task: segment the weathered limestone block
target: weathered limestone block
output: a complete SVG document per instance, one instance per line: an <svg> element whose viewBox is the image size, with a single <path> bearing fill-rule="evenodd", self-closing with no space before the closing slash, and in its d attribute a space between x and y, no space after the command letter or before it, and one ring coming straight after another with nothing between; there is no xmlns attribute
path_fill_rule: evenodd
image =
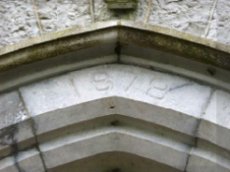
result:
<svg viewBox="0 0 230 172"><path fill-rule="evenodd" d="M52 79L36 84L32 84L32 85L21 88L22 95L24 99L28 109L32 116L36 115L50 111L63 108L77 103L78 99L78 96L71 82L68 77L64 76L56 79Z"/></svg>
<svg viewBox="0 0 230 172"><path fill-rule="evenodd" d="M230 36L229 31L230 33L230 27L229 22L230 24L230 18L229 14L230 10L230 2L225 0L218 0L217 2L216 0L215 9L214 7L211 15L210 13L209 29L208 27L207 34L206 32L208 38L213 39L219 42L225 43L226 44L230 44Z"/></svg>
<svg viewBox="0 0 230 172"><path fill-rule="evenodd" d="M22 40L38 34L39 32L36 22L36 18L34 14L33 7L31 1L25 0L1 0L0 3L0 17L1 15L0 24L0 47L18 42Z"/></svg>
<svg viewBox="0 0 230 172"><path fill-rule="evenodd" d="M32 128L31 124L29 120L29 116L26 111L21 101L17 92L9 92L11 93L7 93L0 96L0 149L0 157L6 156L8 154L13 151L18 151L15 149L25 148L29 145L33 144L34 141ZM17 148L16 147L12 145L16 145L17 143Z"/></svg>
<svg viewBox="0 0 230 172"><path fill-rule="evenodd" d="M33 149L22 152L20 152L14 156L9 157L5 158L0 161L0 172L44 172L44 166L40 157L39 153L36 149Z"/></svg>
<svg viewBox="0 0 230 172"><path fill-rule="evenodd" d="M137 8L134 14L135 20L138 22L148 22L148 20L150 16L151 12L152 14L153 4L153 0L139 0L138 3ZM131 20L133 20L132 18Z"/></svg>
<svg viewBox="0 0 230 172"><path fill-rule="evenodd" d="M204 86L198 85L189 80L180 77L158 72L148 70L135 67L126 66L122 65L110 65L106 66L101 66L76 72L73 73L74 77L74 83L76 88L81 96L80 100L83 102L91 100L97 98L105 96L118 95L129 98L150 103L169 108L198 117L202 112L203 104L207 101L210 94L210 89ZM196 99L199 95L199 100ZM193 104L193 106L187 106Z"/></svg>
<svg viewBox="0 0 230 172"><path fill-rule="evenodd" d="M230 44L230 14L229 16L230 10L230 1L226 0L219 0L217 4L216 11L216 16L215 16L217 20L216 22L217 22L216 40L220 42L227 43L225 44ZM215 23L215 18L214 18L212 22L213 23Z"/></svg>
<svg viewBox="0 0 230 172"><path fill-rule="evenodd" d="M214 154L210 155L206 155L206 157L202 157L204 156L203 153L198 152L194 151L191 157L191 158L187 171L190 172L221 172L229 172L230 168L223 166L225 165L217 164L217 159L215 157L216 155ZM212 156L212 161L210 160L210 156Z"/></svg>
<svg viewBox="0 0 230 172"><path fill-rule="evenodd" d="M22 95L25 100L27 107L32 115L37 115L48 112L55 111L57 114L59 110L62 115L61 110L78 104L104 98L114 97L118 97L135 100L135 101L143 102L144 105L136 106L137 103L130 104L134 107L128 109L129 111L124 107L118 111L114 111L113 114L117 114L138 115L142 113L142 115L151 116L151 120L164 126L170 127L176 130L182 131L190 135L194 134L197 124L197 120L203 112L203 108L208 100L211 88L197 84L192 81L176 76L144 69L122 65L109 65L107 66L101 66L82 70L71 73L65 76L31 85L21 88ZM146 110L144 112L139 112L142 108ZM121 106L120 100L116 103ZM183 121L183 125L180 125L181 121ZM110 106L113 106L112 101ZM162 110L165 108L169 110Z"/></svg>
<svg viewBox="0 0 230 172"><path fill-rule="evenodd" d="M22 121L28 118L28 114L27 114L23 105L21 101L17 92L9 92L11 93L7 93L0 96L0 119L1 117L0 124L0 129L7 127L11 125Z"/></svg>
<svg viewBox="0 0 230 172"><path fill-rule="evenodd" d="M206 26L207 28L210 12L210 11L214 2L215 1L207 0L199 0L195 1L187 0L154 0L153 3L153 8L152 13L150 17L149 23L153 24L165 26L171 28L190 33L201 36L201 35L205 34Z"/></svg>
<svg viewBox="0 0 230 172"><path fill-rule="evenodd" d="M226 44L230 44L230 39L229 34L230 28L229 24L230 18L228 14L230 10L229 0L200 0L196 1L186 0L138 0L137 10L126 10L118 11L110 10L104 0L83 0L79 1L69 0L36 0L31 1L23 0L20 1L14 0L9 1L5 0L0 1L0 12L1 16L0 25L0 47L18 42L32 36L36 36L45 32L52 32L75 26L83 27L95 22L120 19L134 21L144 23L148 25L160 25L196 35L209 38Z"/></svg>
<svg viewBox="0 0 230 172"><path fill-rule="evenodd" d="M208 144L201 141L202 142L198 142L198 144L196 148L193 148L190 154L186 171L191 172L229 172L230 170L230 154L226 150L218 148L219 147L213 147L213 145L208 145Z"/></svg>
<svg viewBox="0 0 230 172"><path fill-rule="evenodd" d="M218 91L215 91L208 107L203 117L199 130L199 136L206 139L211 142L216 144L229 150L230 150L230 135L229 131L230 127L230 94L226 92L220 90L216 90Z"/></svg>
<svg viewBox="0 0 230 172"><path fill-rule="evenodd" d="M55 31L59 30L73 26L84 26L90 23L91 22L90 9L89 1L87 0L81 0L77 1L73 0L48 0L50 1L44 0L38 0L37 5L38 3L38 12L41 23L41 28L42 26L43 31L47 32L50 31Z"/></svg>

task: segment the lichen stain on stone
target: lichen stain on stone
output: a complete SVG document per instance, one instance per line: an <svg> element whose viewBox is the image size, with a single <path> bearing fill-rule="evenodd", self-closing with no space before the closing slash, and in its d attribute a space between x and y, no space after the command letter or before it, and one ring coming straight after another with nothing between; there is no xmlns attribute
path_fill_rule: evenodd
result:
<svg viewBox="0 0 230 172"><path fill-rule="evenodd" d="M15 126L11 126L7 128L5 128L0 130L0 145L4 146L13 144L14 136L15 135L17 131L17 127L14 125Z"/></svg>
<svg viewBox="0 0 230 172"><path fill-rule="evenodd" d="M206 46L193 43L194 42L189 42L178 38L174 38L162 34L145 32L140 33L140 32L132 30L126 31L126 30L122 32L120 32L121 36L120 35L121 39L124 43L130 43L137 44L142 47L157 48L170 53L174 53L178 55L180 55L186 58L196 59L201 62L208 64L212 64L230 70L230 55L227 53L222 52Z"/></svg>
<svg viewBox="0 0 230 172"><path fill-rule="evenodd" d="M0 131L0 147L3 147L3 149L1 153L0 159L4 158L5 156L13 154L14 156L15 164L17 164L16 159L17 159L18 149L16 137L16 135L18 132L18 128L16 124L2 129ZM4 148L5 146L5 150L8 146L9 148L9 150L6 150L4 152Z"/></svg>
<svg viewBox="0 0 230 172"><path fill-rule="evenodd" d="M83 35L79 35L81 36L77 36L77 38L73 37L64 38L56 40L55 40L45 43L23 49L18 52L14 52L11 54L7 55L1 59L3 59L2 62L0 60L0 71L5 71L14 67L15 67L33 62L46 59L49 58L55 57L60 55L68 53L81 49L92 47L96 45L101 45L102 41L98 39L94 39L90 40L91 39L93 35L86 37Z"/></svg>

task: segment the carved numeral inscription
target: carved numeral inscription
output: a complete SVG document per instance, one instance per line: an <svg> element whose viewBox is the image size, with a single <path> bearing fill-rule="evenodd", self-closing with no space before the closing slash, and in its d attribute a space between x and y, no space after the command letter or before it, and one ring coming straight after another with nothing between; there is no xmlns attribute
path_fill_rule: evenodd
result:
<svg viewBox="0 0 230 172"><path fill-rule="evenodd" d="M167 84L162 82L158 79L152 78L154 79L150 80L150 85L146 92L147 95L152 97L155 98L159 99L163 99L168 90L168 86Z"/></svg>
<svg viewBox="0 0 230 172"><path fill-rule="evenodd" d="M133 85L134 84L138 77L138 76L133 73L129 73L131 74L127 79L127 86L125 88L126 93L128 90L129 92L129 90Z"/></svg>
<svg viewBox="0 0 230 172"><path fill-rule="evenodd" d="M145 94L153 98L158 99L163 99L168 90L168 86L167 84L162 82L161 79L162 78L153 78L149 80L147 88L144 89ZM138 77L136 74L130 72L126 82L127 82L127 86L125 88L126 93L128 91L137 83Z"/></svg>
<svg viewBox="0 0 230 172"><path fill-rule="evenodd" d="M110 78L109 74L105 71L96 71L96 72L92 74L91 81L92 83L96 89L96 90L101 91L107 91L112 89L113 87L113 83L111 79Z"/></svg>

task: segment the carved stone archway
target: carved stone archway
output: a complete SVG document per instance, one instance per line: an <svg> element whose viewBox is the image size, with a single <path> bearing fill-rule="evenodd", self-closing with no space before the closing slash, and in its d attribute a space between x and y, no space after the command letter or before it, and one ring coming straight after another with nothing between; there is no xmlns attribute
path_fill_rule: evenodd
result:
<svg viewBox="0 0 230 172"><path fill-rule="evenodd" d="M225 42L210 40L200 35L192 35L170 28L134 21L114 18L114 20L93 22L87 25L41 35L1 49L0 56L0 172L27 172L94 171L116 172L131 171L159 171L166 172L170 171L203 172L230 172L230 166L230 71L230 56L229 45Z"/></svg>

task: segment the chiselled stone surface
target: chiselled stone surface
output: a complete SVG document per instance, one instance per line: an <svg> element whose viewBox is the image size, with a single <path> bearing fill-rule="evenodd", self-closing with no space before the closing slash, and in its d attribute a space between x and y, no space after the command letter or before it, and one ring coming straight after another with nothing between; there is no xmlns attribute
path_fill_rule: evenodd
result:
<svg viewBox="0 0 230 172"><path fill-rule="evenodd" d="M33 7L31 2L27 0L1 0L0 3L0 17L1 15L0 22L0 47L18 42L24 39L38 34L39 32L36 22L36 19L34 14Z"/></svg>
<svg viewBox="0 0 230 172"><path fill-rule="evenodd" d="M138 1L137 10L135 12L134 17L135 15L135 20L138 22L147 22L149 18L151 13L152 13L153 4L153 0L140 0L142 1Z"/></svg>
<svg viewBox="0 0 230 172"><path fill-rule="evenodd" d="M91 23L117 19L129 20L142 23L149 25L159 25L200 36L209 38L226 44L230 44L230 39L229 34L230 28L229 26L230 18L228 14L230 10L230 4L228 0L200 0L196 1L184 0L138 0L137 10L115 12L114 10L109 10L104 0L83 0L79 1L69 0L48 0L27 1L25 0L20 1L12 0L13 1L2 0L0 3L0 13L2 17L0 21L0 27L1 39L0 47L15 43L35 35L38 36L40 33L57 31L74 26L86 27L90 25Z"/></svg>
<svg viewBox="0 0 230 172"><path fill-rule="evenodd" d="M229 146L230 140L230 135L229 131L230 127L230 94L226 92L220 90L216 90L213 95L209 105L203 117L199 130L199 136L208 140L220 146L230 150L230 144Z"/></svg>
<svg viewBox="0 0 230 172"><path fill-rule="evenodd" d="M0 124L0 129L11 125L21 121L27 118L28 118L28 114L27 114L23 105L21 101L17 92L9 92L11 93L7 93L0 96L0 119L1 117Z"/></svg>
<svg viewBox="0 0 230 172"><path fill-rule="evenodd" d="M230 128L230 94L226 92L220 90L216 90L218 91L215 91L210 103L205 114L204 119L220 125L226 126L226 127Z"/></svg>
<svg viewBox="0 0 230 172"><path fill-rule="evenodd" d="M189 80L180 77L152 71L134 67L123 66L115 65L109 66L103 66L95 68L79 71L81 72L75 72L74 77L74 81L76 88L81 96L79 99L84 102L89 100L103 96L118 95L155 104L169 108L175 109L182 112L198 117L202 112L202 108L204 104L208 99L210 93L210 89L204 86L198 85ZM193 106L187 106L193 104ZM199 96L199 99L196 98Z"/></svg>
<svg viewBox="0 0 230 172"><path fill-rule="evenodd" d="M35 115L62 108L76 104L78 97L72 84L68 77L64 76L56 79L52 79L36 84L32 84L32 85L21 88L22 95L27 105L28 109L32 115Z"/></svg>
<svg viewBox="0 0 230 172"><path fill-rule="evenodd" d="M213 13L211 17L210 18L209 25L209 29L207 32L207 37L211 39L213 39L219 42L223 42L227 44L230 44L230 36L229 31L230 33L230 27L229 22L230 24L230 18L229 14L230 10L230 1L222 0L218 0L216 3L214 10L213 8Z"/></svg>
<svg viewBox="0 0 230 172"><path fill-rule="evenodd" d="M16 151L16 149L26 148L27 147L34 143L33 136L32 127L30 122L28 113L27 113L23 104L19 97L19 96L17 92L9 92L11 93L7 93L0 96L0 158L5 156L7 155L12 151ZM13 146L13 145L17 143L17 147Z"/></svg>
<svg viewBox="0 0 230 172"><path fill-rule="evenodd" d="M153 8L151 16L149 22L152 24L157 24L183 31L198 35L203 35L205 32L209 18L210 11L212 7L214 1L208 0L199 0L195 1L187 0L154 0Z"/></svg>
<svg viewBox="0 0 230 172"><path fill-rule="evenodd" d="M140 68L115 65L109 66L102 66L94 68L78 71L70 74L69 78L67 77L63 77L46 81L22 88L21 91L29 110L33 114L38 114L65 107L76 103L77 102L84 102L99 98L110 96L118 95L139 100L169 108L198 117L202 114L202 109L210 94L210 88L196 84L189 80L180 77L152 71L146 70ZM75 88L71 85L74 84Z"/></svg>
<svg viewBox="0 0 230 172"><path fill-rule="evenodd" d="M21 89L22 95L25 100L27 107L32 115L38 115L46 112L57 111L71 106L75 106L80 103L84 103L89 101L116 96L142 102L159 107L154 110L159 112L154 114L151 110L146 109L143 115L150 116L152 115L152 120L162 125L166 125L178 130L182 127L184 131L183 132L193 135L196 126L197 120L203 112L203 107L208 100L210 93L210 87L200 85L184 78L159 72L123 65L105 65L78 71L67 74L67 76L57 78L24 87ZM136 106L132 112L127 112L123 109L120 111L129 114L136 115L146 106L142 105L136 109ZM177 123L175 119L184 121L183 125L179 126ZM166 108L169 110L163 112L161 108ZM172 113L175 115L168 115Z"/></svg>
<svg viewBox="0 0 230 172"><path fill-rule="evenodd" d="M43 30L43 31L47 32L48 31L55 31L59 30L73 26L83 26L89 24L91 21L90 10L89 1L87 0L82 0L78 1L72 0L48 0L50 1L44 0L38 0L37 5L38 3L38 9L39 15L41 22L41 26Z"/></svg>

